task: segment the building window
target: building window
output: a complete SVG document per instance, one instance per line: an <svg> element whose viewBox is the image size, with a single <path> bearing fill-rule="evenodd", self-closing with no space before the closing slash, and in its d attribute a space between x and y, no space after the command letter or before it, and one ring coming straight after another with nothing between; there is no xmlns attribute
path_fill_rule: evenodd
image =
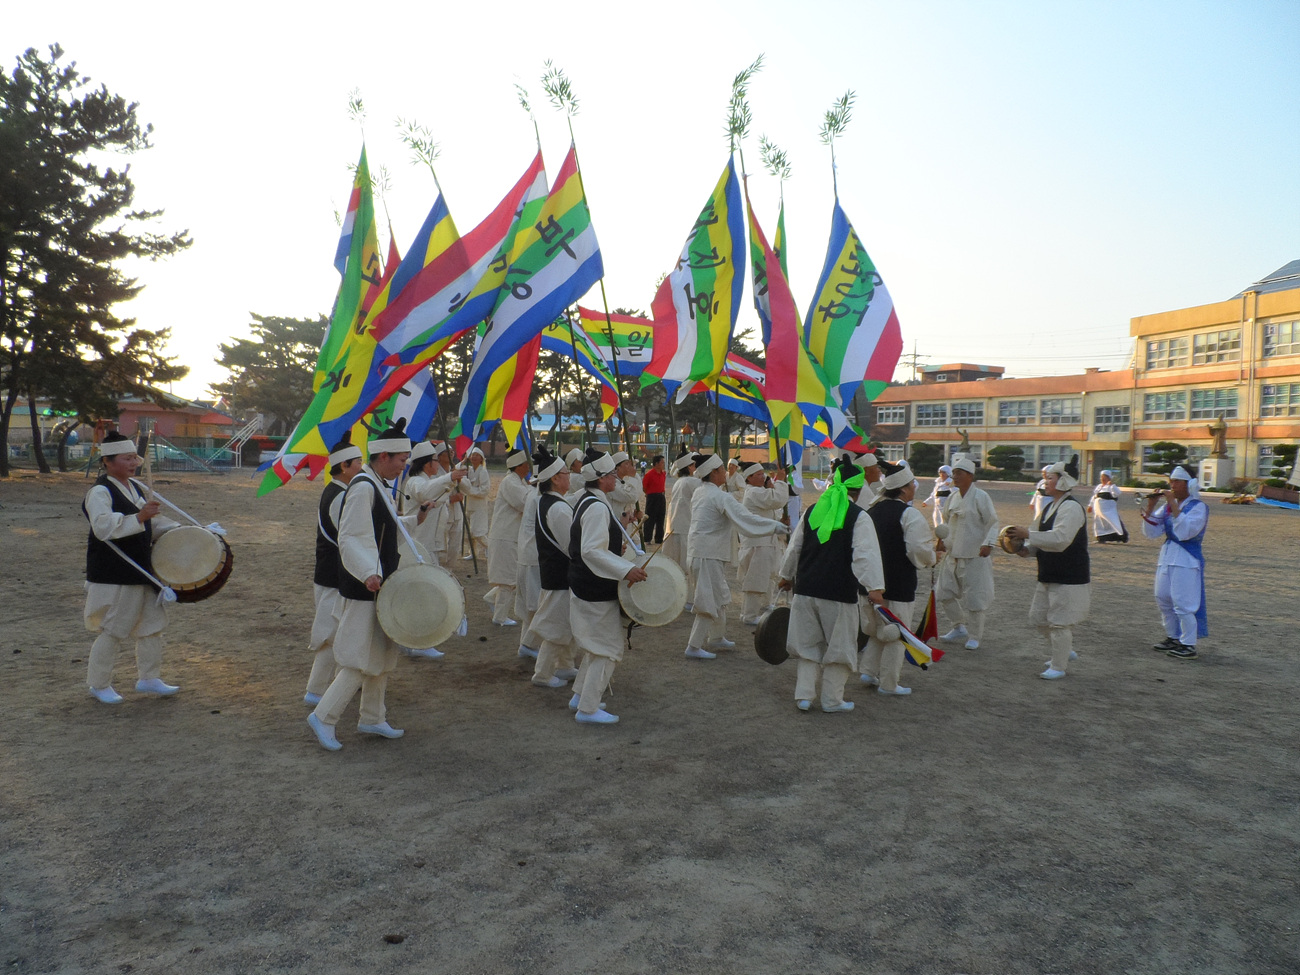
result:
<svg viewBox="0 0 1300 975"><path fill-rule="evenodd" d="M915 409L915 417L914 426L947 426L947 408L945 404L916 404Z"/></svg>
<svg viewBox="0 0 1300 975"><path fill-rule="evenodd" d="M906 424L907 409L906 406L878 406L876 409L876 423L885 425L894 424Z"/></svg>
<svg viewBox="0 0 1300 975"><path fill-rule="evenodd" d="M998 421L999 425L1021 425L1035 422L1036 414L1036 402L1032 400L1021 400L1019 401L1003 401L998 404L999 417Z"/></svg>
<svg viewBox="0 0 1300 975"><path fill-rule="evenodd" d="M1144 395L1144 421L1180 420L1186 419L1187 409L1187 395L1185 391L1154 393Z"/></svg>
<svg viewBox="0 0 1300 975"><path fill-rule="evenodd" d="M1238 412L1238 398L1236 388L1225 389L1202 389L1192 390L1190 419L1215 419L1221 412L1225 419L1237 418Z"/></svg>
<svg viewBox="0 0 1300 975"><path fill-rule="evenodd" d="M951 423L956 426L973 425L978 426L984 424L984 404L977 402L957 403L951 404Z"/></svg>
<svg viewBox="0 0 1300 975"><path fill-rule="evenodd" d="M1266 384L1261 387L1260 418L1288 416L1300 416L1300 382L1289 384Z"/></svg>
<svg viewBox="0 0 1300 975"><path fill-rule="evenodd" d="M1237 361L1240 357L1241 333L1240 328L1200 334L1193 336L1193 364L1197 365L1228 361Z"/></svg>
<svg viewBox="0 0 1300 975"><path fill-rule="evenodd" d="M1300 320L1273 324L1267 324L1263 326L1263 357L1295 355L1300 355Z"/></svg>
<svg viewBox="0 0 1300 975"><path fill-rule="evenodd" d="M1130 428L1130 406L1125 406L1094 407L1094 421L1093 428L1096 433L1128 432Z"/></svg>
<svg viewBox="0 0 1300 975"><path fill-rule="evenodd" d="M905 445L901 444L885 444L878 448L877 453L891 463L897 463L905 458Z"/></svg>
<svg viewBox="0 0 1300 975"><path fill-rule="evenodd" d="M1070 447L1055 445L1040 445L1038 449L1038 456L1039 468L1057 463L1067 461L1073 452Z"/></svg>
<svg viewBox="0 0 1300 975"><path fill-rule="evenodd" d="M1188 362L1188 341L1187 337L1177 338L1147 342L1146 368L1150 370L1186 366Z"/></svg>
<svg viewBox="0 0 1300 975"><path fill-rule="evenodd" d="M1062 399L1045 399L1040 402L1040 420L1041 424L1060 425L1080 425L1082 421L1081 398L1064 398Z"/></svg>

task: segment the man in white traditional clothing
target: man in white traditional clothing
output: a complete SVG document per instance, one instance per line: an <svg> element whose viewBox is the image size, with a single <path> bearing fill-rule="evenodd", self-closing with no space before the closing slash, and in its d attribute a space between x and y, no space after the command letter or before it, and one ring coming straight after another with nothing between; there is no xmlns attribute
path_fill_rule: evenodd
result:
<svg viewBox="0 0 1300 975"><path fill-rule="evenodd" d="M458 480L455 492L449 496L446 512L442 520L443 544L441 559L444 565L451 561L466 548L465 509L465 498ZM448 443L435 441L435 446L438 450L437 458L441 473L456 471L464 473L464 466L456 463Z"/></svg>
<svg viewBox="0 0 1300 975"><path fill-rule="evenodd" d="M476 557L481 560L489 555L488 540L491 510L489 503L490 475L485 462L485 454L476 446L471 448L467 456L469 467L468 475L459 485L465 497L464 517L468 519L474 554L465 554L464 559Z"/></svg>
<svg viewBox="0 0 1300 975"><path fill-rule="evenodd" d="M518 554L517 543L523 512L530 490L527 479L530 468L528 454L523 450L516 450L506 457L507 472L498 484L488 536L488 582L492 587L483 598L493 606L492 624L500 626L515 626L519 624L509 615L514 608Z"/></svg>
<svg viewBox="0 0 1300 975"><path fill-rule="evenodd" d="M738 458L732 457L727 462L727 467L725 483L725 489L739 501L743 502L748 484L748 480L742 472L742 468Z"/></svg>
<svg viewBox="0 0 1300 975"><path fill-rule="evenodd" d="M98 634L89 652L88 681L90 694L103 704L119 704L124 700L112 687L111 677L121 644L134 639L138 677L136 691L161 697L175 695L180 689L161 680L163 647L162 634L168 622L158 587L145 574L152 576L151 547L154 540L179 524L160 516L161 503L148 495L148 488L131 478L141 461L134 441L115 431L106 435L99 448L103 470L83 501L82 510L89 522L87 548L84 620L87 630Z"/></svg>
<svg viewBox="0 0 1300 975"><path fill-rule="evenodd" d="M820 687L820 706L825 713L851 712L855 704L844 699L845 684L857 665L860 593L873 605L883 605L885 581L875 529L859 498L865 483L862 469L854 464L838 464L820 500L799 520L780 567L780 589L793 590L786 649L797 661L795 700L799 711L809 711Z"/></svg>
<svg viewBox="0 0 1300 975"><path fill-rule="evenodd" d="M983 635L985 614L993 602L994 584L990 556L997 539L999 528L996 511L989 495L975 484L976 470L974 461L967 456L953 462L953 481L958 490L948 499L947 522L951 530L946 540L939 541L937 551L948 555L941 561L935 587L936 600L954 626L939 638L949 642L963 642L967 649L978 649Z"/></svg>
<svg viewBox="0 0 1300 975"><path fill-rule="evenodd" d="M413 514L422 508L428 515L412 532L413 538L424 546L434 564L446 565L447 523L448 512L462 497L455 492L455 486L467 476L464 470L444 471L438 457L446 452L442 442L423 441L413 445L409 466L409 475L399 489L400 509L402 514Z"/></svg>
<svg viewBox="0 0 1300 975"><path fill-rule="evenodd" d="M602 697L625 650L625 637L619 612L618 585L622 578L633 584L648 578L644 570L622 556L626 538L607 497L617 481L611 456L589 449L583 469L585 489L574 513L569 544L570 619L573 639L583 655L569 707L575 711L578 724L616 724L619 718L605 710Z"/></svg>
<svg viewBox="0 0 1300 975"><path fill-rule="evenodd" d="M1129 536L1120 516L1119 508L1120 490L1113 482L1111 470L1101 470L1099 483L1094 490L1087 511L1091 513L1094 536L1098 544L1113 542L1128 543Z"/></svg>
<svg viewBox="0 0 1300 975"><path fill-rule="evenodd" d="M534 509L531 524L524 524L533 531L539 566L539 592L537 609L530 626L540 640L531 682L536 686L551 688L565 687L579 672L573 668L574 648L570 616L569 565L569 547L574 512L565 499L572 477L563 460L550 457L543 448L534 456L538 483L538 503Z"/></svg>
<svg viewBox="0 0 1300 975"><path fill-rule="evenodd" d="M569 485L565 498L571 509L575 506L585 490L585 485L583 480L582 469L585 462L583 449L574 447L565 456L565 462L570 472Z"/></svg>
<svg viewBox="0 0 1300 975"><path fill-rule="evenodd" d="M730 649L736 645L726 637L727 608L732 597L725 576L725 569L730 557L730 535L738 531L747 536L788 535L788 529L781 522L758 515L748 509L724 489L726 473L719 455L710 455L701 460L696 469L699 486L692 495L688 552L694 578L692 608L695 618L684 656L693 659L712 659L717 656L708 649Z"/></svg>
<svg viewBox="0 0 1300 975"><path fill-rule="evenodd" d="M1041 476L1030 499L1029 505L1032 510L1034 519L1038 518L1047 503L1046 476L1052 465L1047 465L1041 468Z"/></svg>
<svg viewBox="0 0 1300 975"><path fill-rule="evenodd" d="M639 523L643 516L639 508L645 496L643 491L640 477L636 474L636 465L625 451L617 451L611 455L616 465L615 471L617 482L614 488L608 495L611 505L616 512L623 515L625 524Z"/></svg>
<svg viewBox="0 0 1300 975"><path fill-rule="evenodd" d="M672 486L668 510L668 533L664 538L662 552L678 564L686 576L688 593L692 591L692 579L690 563L688 556L688 542L691 523L691 503L693 495L700 485L699 479L694 476L697 460L701 459L699 455L688 453L678 457L671 467L676 479ZM692 606L688 603L685 608L688 613Z"/></svg>
<svg viewBox="0 0 1300 975"><path fill-rule="evenodd" d="M1090 607L1090 562L1087 547L1087 519L1082 505L1068 493L1078 484L1077 453L1068 461L1050 465L1044 476L1046 502L1030 528L1013 527L1008 535L1025 542L1018 554L1022 557L1035 556L1038 562L1037 583L1029 612L1029 619L1047 639L1051 657L1040 677L1053 681L1065 677L1070 660L1078 657L1073 648L1073 628L1087 619Z"/></svg>
<svg viewBox="0 0 1300 975"><path fill-rule="evenodd" d="M782 553L780 533L774 535L742 536L739 551L738 581L742 592L742 624L757 625L763 612L772 604ZM742 470L746 486L742 501L745 508L760 517L781 523L789 495L784 468L778 468L773 478L769 476L761 463L753 463Z"/></svg>
<svg viewBox="0 0 1300 975"><path fill-rule="evenodd" d="M882 480L883 476L879 466L879 461L874 452L868 452L855 457L848 453L844 453L836 465L847 465L861 470L864 477L864 484L857 496L857 503L864 509L869 508L883 490Z"/></svg>
<svg viewBox="0 0 1300 975"><path fill-rule="evenodd" d="M910 628L913 624L913 607L919 583L918 569L932 567L936 562L935 539L927 520L911 503L916 495L916 480L906 460L896 465L881 460L882 492L867 511L876 533L884 577L884 606ZM862 632L869 636L857 662L862 683L876 687L881 695L909 696L911 689L899 684L905 652L903 640L895 637L871 603L860 601Z"/></svg>
<svg viewBox="0 0 1300 975"><path fill-rule="evenodd" d="M521 637L517 655L536 660L542 637L531 627L538 608L541 594L540 564L535 530L538 509L541 499L540 484L531 484L527 493L516 541L517 559L514 614L521 624ZM532 456L538 470L557 464L562 468L563 463L552 456L544 445Z"/></svg>
<svg viewBox="0 0 1300 975"><path fill-rule="evenodd" d="M934 481L932 492L923 504L927 506L933 503L932 523L935 527L944 523L947 508L948 500L955 488L951 478L952 468L946 464L940 466Z"/></svg>
<svg viewBox="0 0 1300 975"><path fill-rule="evenodd" d="M309 645L313 660L304 698L305 703L316 706L333 678L336 666L333 645L342 608L342 598L338 589L339 577L338 527L346 486L362 468L362 453L359 447L352 445L349 431L331 450L328 458L331 479L324 489L319 503L313 583L315 609Z"/></svg>
<svg viewBox="0 0 1300 975"><path fill-rule="evenodd" d="M1208 522L1208 507L1199 499L1199 483L1185 468L1178 466L1170 473L1170 489L1151 494L1142 512L1144 536L1150 539L1165 539L1160 551L1155 578L1155 598L1163 619L1168 638L1152 648L1177 658L1196 659L1198 638L1208 636L1208 619L1205 599L1203 542Z"/></svg>
<svg viewBox="0 0 1300 975"><path fill-rule="evenodd" d="M353 697L361 691L359 733L396 740L405 733L387 722L385 696L388 676L395 668L400 657L398 645L383 631L377 617L375 600L382 583L398 569L398 516L388 484L399 476L409 457L411 449L403 418L368 441L370 460L352 479L346 490L339 520L339 591L343 602L333 648L339 671L307 720L320 746L333 752L343 748L336 735L336 725ZM401 516L404 527L418 524L419 515Z"/></svg>

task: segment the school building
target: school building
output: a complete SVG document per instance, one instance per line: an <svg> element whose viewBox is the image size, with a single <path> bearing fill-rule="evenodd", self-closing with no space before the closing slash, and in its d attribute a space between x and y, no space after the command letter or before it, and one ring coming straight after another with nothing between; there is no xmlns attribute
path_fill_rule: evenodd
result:
<svg viewBox="0 0 1300 975"><path fill-rule="evenodd" d="M1210 425L1221 418L1226 425L1226 451L1237 477L1270 477L1274 446L1300 441L1300 261L1293 261L1226 301L1131 318L1130 331L1135 343L1133 367L1125 370L1088 369L1077 375L1005 379L1001 367L964 363L925 367L920 383L888 387L870 407L871 433L890 460L908 456L912 442L941 444L949 461L966 434L971 454L982 462L992 447L1005 444L1022 448L1027 471L1079 454L1082 475L1091 483L1105 467L1137 474L1149 468L1152 443L1169 440L1186 446L1193 463L1209 455L1214 438Z"/></svg>

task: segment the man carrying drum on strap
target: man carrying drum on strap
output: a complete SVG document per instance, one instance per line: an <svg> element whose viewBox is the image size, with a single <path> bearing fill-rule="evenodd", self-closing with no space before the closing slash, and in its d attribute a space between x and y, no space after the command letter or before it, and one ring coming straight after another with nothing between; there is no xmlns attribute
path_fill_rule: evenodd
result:
<svg viewBox="0 0 1300 975"><path fill-rule="evenodd" d="M800 519L780 567L780 589L792 591L787 646L790 654L798 659L795 698L799 711L809 711L820 687L820 709L828 713L853 711L854 703L843 700L846 681L857 666L860 592L874 605L883 605L885 582L875 528L859 501L866 482L861 468L849 463L840 463L818 502Z"/></svg>
<svg viewBox="0 0 1300 975"><path fill-rule="evenodd" d="M583 469L585 489L574 513L569 544L570 621L574 640L583 655L569 707L575 711L578 724L617 724L618 717L605 711L601 699L626 648L619 608L618 583L622 578L633 584L648 578L644 570L622 556L626 537L606 497L616 484L615 465L610 455L589 449Z"/></svg>
<svg viewBox="0 0 1300 975"><path fill-rule="evenodd" d="M328 457L330 481L323 490L319 503L313 583L315 612L311 632L309 650L315 654L303 700L315 707L333 679L336 665L333 646L342 607L339 584L338 526L346 487L362 467L362 451L351 443L350 431L332 447Z"/></svg>
<svg viewBox="0 0 1300 975"><path fill-rule="evenodd" d="M90 694L103 704L119 704L123 699L113 688L110 679L121 643L134 638L138 673L137 692L170 697L180 689L160 679L163 647L162 634L168 622L157 585L143 573L153 574L150 553L153 540L179 523L159 516L161 502L146 496L147 488L132 479L140 461L134 441L116 431L108 433L99 447L103 470L83 501L82 510L90 524L87 546L85 623L88 630L98 634L89 652L88 679Z"/></svg>
<svg viewBox="0 0 1300 975"><path fill-rule="evenodd" d="M554 688L563 687L578 674L572 666L574 654L572 628L570 617L569 564L569 544L572 530L573 510L565 499L572 477L564 462L540 450L536 457L538 488L538 503L534 509L532 521L523 526L533 532L538 563L540 588L537 610L533 617L531 627L540 640L531 681L536 686Z"/></svg>
<svg viewBox="0 0 1300 975"><path fill-rule="evenodd" d="M336 724L359 689L361 693L358 732L393 739L401 737L404 732L391 726L386 719L385 693L388 676L395 668L400 656L398 646L383 630L377 618L375 598L384 581L397 570L399 561L397 517L388 482L400 476L412 449L403 418L368 441L370 460L351 480L345 492L339 522L339 589L343 603L333 648L339 671L307 720L321 746L333 752L343 747L336 737ZM416 524L419 516L402 516L405 524Z"/></svg>
<svg viewBox="0 0 1300 975"><path fill-rule="evenodd" d="M725 490L726 473L721 457L715 454L702 459L695 472L701 483L691 498L691 524L688 542L688 553L695 578L692 605L695 617L684 656L693 659L712 659L717 655L706 648L729 649L736 645L726 637L727 608L732 597L725 576L725 569L730 557L730 538L737 531L748 536L788 535L788 528L780 522L750 511Z"/></svg>

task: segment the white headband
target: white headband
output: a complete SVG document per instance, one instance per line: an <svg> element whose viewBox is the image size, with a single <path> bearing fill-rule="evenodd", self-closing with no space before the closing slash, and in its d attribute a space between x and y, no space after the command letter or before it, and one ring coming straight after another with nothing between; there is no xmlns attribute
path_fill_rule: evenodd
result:
<svg viewBox="0 0 1300 975"><path fill-rule="evenodd" d="M762 464L756 462L742 469L741 474L747 479L756 474L766 472Z"/></svg>
<svg viewBox="0 0 1300 975"><path fill-rule="evenodd" d="M101 456L112 456L130 453L135 454L137 451L136 443L132 440L131 439L102 443L99 448Z"/></svg>
<svg viewBox="0 0 1300 975"><path fill-rule="evenodd" d="M557 458L537 473L537 479L539 483L549 480L559 473L567 469L563 459Z"/></svg>
<svg viewBox="0 0 1300 975"><path fill-rule="evenodd" d="M509 455L506 460L506 467L512 469L528 462L528 456L526 452L522 450L517 450Z"/></svg>
<svg viewBox="0 0 1300 975"><path fill-rule="evenodd" d="M856 458L854 462L860 467L865 468L878 466L878 460L874 453L868 452Z"/></svg>
<svg viewBox="0 0 1300 975"><path fill-rule="evenodd" d="M899 470L891 474L886 475L883 479L884 490L892 490L905 488L908 484L913 483L915 476L905 460L900 462L902 466Z"/></svg>
<svg viewBox="0 0 1300 975"><path fill-rule="evenodd" d="M703 479L711 472L724 466L720 455L714 454L709 456L697 466L695 473L696 477Z"/></svg>
<svg viewBox="0 0 1300 975"><path fill-rule="evenodd" d="M328 463L331 467L342 464L354 459L362 459L362 452L360 448L354 445L348 445L328 455Z"/></svg>
<svg viewBox="0 0 1300 975"><path fill-rule="evenodd" d="M675 474L683 472L694 462L693 455L688 453L674 461L672 465L672 469Z"/></svg>
<svg viewBox="0 0 1300 975"><path fill-rule="evenodd" d="M622 462L630 460L630 456L625 451L618 451L611 455L611 458L614 462L616 466Z"/></svg>
<svg viewBox="0 0 1300 975"><path fill-rule="evenodd" d="M435 456L436 452L433 444L427 441L423 441L412 446L411 454L409 461L413 467L417 466L421 460Z"/></svg>
<svg viewBox="0 0 1300 975"><path fill-rule="evenodd" d="M368 441L369 452L372 457L381 453L397 454L411 451L411 443L408 437L403 436L399 438L379 439Z"/></svg>
<svg viewBox="0 0 1300 975"><path fill-rule="evenodd" d="M582 473L585 481L594 482L603 476L613 473L615 465L611 456L603 452L592 461L583 466Z"/></svg>

